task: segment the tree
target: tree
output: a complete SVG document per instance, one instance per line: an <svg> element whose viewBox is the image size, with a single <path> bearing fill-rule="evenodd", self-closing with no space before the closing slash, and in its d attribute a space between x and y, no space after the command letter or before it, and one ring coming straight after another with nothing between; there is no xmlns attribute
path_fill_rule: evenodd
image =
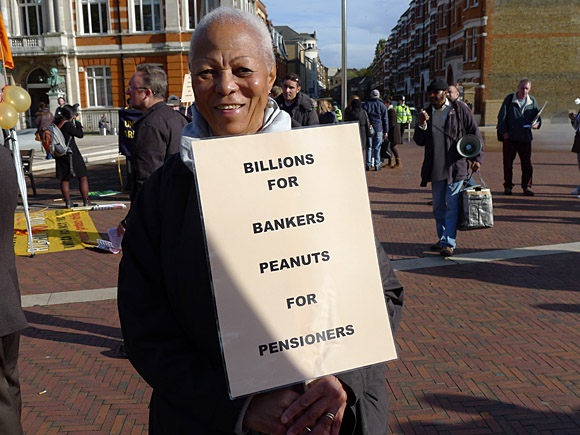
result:
<svg viewBox="0 0 580 435"><path fill-rule="evenodd" d="M373 60L370 66L369 67L370 70L372 70L374 66L379 59L380 54L384 49L387 43L386 39L382 38L377 42L375 49L375 55Z"/></svg>

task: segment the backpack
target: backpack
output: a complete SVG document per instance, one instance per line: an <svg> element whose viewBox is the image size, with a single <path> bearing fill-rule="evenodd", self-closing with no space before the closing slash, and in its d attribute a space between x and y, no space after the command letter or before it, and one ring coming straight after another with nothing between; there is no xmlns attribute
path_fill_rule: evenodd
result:
<svg viewBox="0 0 580 435"><path fill-rule="evenodd" d="M64 121L58 126L53 123L44 130L42 140L42 145L46 151L55 156L60 157L72 152L69 146L70 138L69 136L69 141L65 141L64 135L59 128L67 121Z"/></svg>

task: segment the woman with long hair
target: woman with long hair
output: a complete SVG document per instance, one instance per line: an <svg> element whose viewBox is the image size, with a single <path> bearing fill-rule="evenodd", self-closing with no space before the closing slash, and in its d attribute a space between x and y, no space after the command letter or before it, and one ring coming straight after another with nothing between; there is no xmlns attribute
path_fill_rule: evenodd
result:
<svg viewBox="0 0 580 435"><path fill-rule="evenodd" d="M73 204L70 198L69 186L71 177L77 178L79 182L79 188L83 201L84 206L90 205L90 201L88 197L89 189L87 175L87 168L81 153L76 143L75 138L82 138L84 134L82 125L79 119L79 115L74 107L70 105L64 105L55 117L54 122L62 132L66 143L69 149L68 153L59 157L55 157L56 163L56 177L60 179L61 183L61 191L65 202L66 208L72 208Z"/></svg>
<svg viewBox="0 0 580 435"><path fill-rule="evenodd" d="M318 100L318 106L317 110L320 124L337 124L338 120L336 115L333 110L332 105L326 100Z"/></svg>

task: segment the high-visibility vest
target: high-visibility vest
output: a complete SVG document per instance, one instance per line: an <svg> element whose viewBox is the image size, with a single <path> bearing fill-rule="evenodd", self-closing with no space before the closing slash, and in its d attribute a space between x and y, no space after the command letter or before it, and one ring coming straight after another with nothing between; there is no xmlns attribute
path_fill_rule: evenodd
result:
<svg viewBox="0 0 580 435"><path fill-rule="evenodd" d="M400 105L395 106L395 111L397 115L397 123L402 124L406 124L411 122L412 120L412 116L410 110L408 106L403 104L398 104Z"/></svg>

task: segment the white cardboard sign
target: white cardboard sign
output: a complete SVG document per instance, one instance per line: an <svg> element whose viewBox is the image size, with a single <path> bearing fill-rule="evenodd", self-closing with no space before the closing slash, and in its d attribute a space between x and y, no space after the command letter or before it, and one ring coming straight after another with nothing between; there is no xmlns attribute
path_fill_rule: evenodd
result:
<svg viewBox="0 0 580 435"><path fill-rule="evenodd" d="M192 142L195 169L207 244L222 347L231 397L238 397L394 359L396 354L383 293L376 252L358 125L344 124L273 133L202 140Z"/></svg>
<svg viewBox="0 0 580 435"><path fill-rule="evenodd" d="M195 98L192 86L192 81L191 74L188 73L184 75L184 79L182 89L181 103L191 103L195 102Z"/></svg>

